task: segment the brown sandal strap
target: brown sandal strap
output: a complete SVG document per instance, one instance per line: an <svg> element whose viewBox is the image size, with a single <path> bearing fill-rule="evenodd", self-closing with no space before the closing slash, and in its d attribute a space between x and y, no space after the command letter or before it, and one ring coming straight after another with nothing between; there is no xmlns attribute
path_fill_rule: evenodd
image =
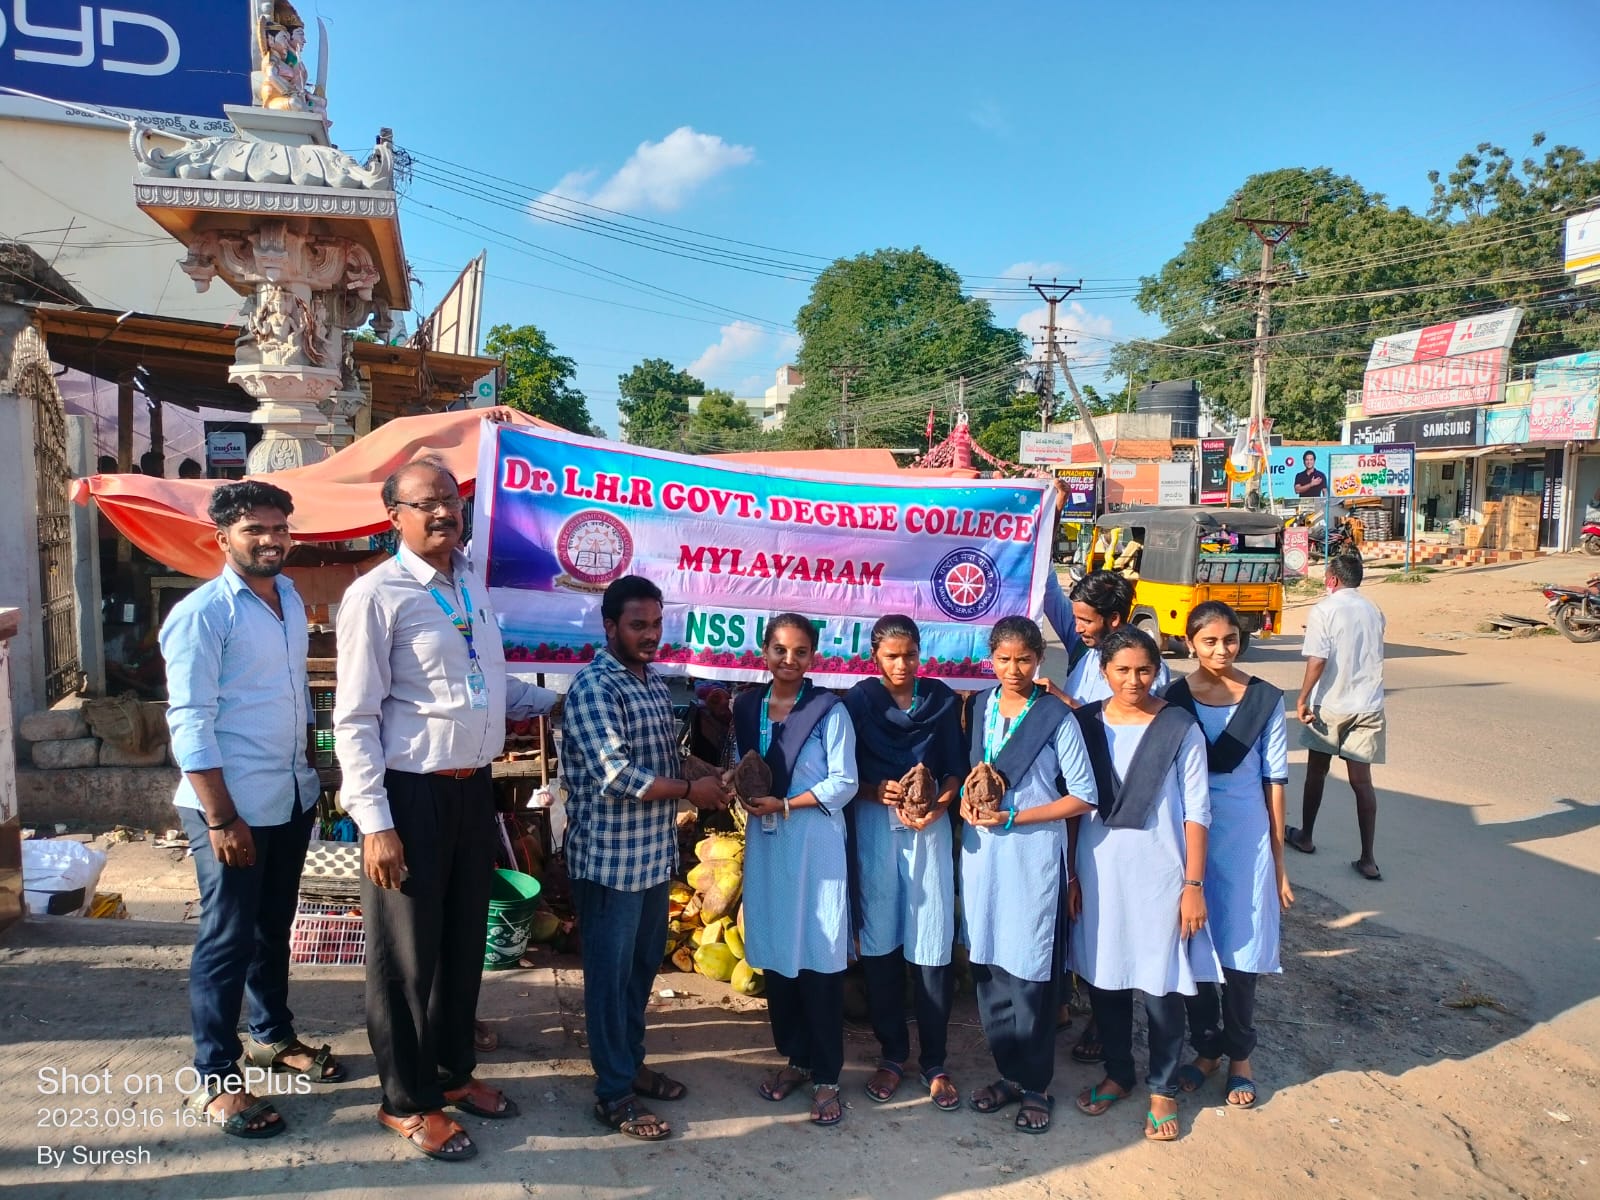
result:
<svg viewBox="0 0 1600 1200"><path fill-rule="evenodd" d="M449 1151L444 1148L457 1136L466 1137L466 1132L462 1126L439 1110L405 1116L396 1116L380 1110L379 1117L380 1122L428 1154L450 1157L467 1154L471 1150Z"/></svg>

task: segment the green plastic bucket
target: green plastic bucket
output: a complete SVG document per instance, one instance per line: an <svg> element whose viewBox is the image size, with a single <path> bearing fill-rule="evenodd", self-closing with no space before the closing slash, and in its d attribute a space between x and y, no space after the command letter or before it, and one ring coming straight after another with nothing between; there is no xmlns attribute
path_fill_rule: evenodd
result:
<svg viewBox="0 0 1600 1200"><path fill-rule="evenodd" d="M484 970L496 970L516 967L526 949L532 921L537 909L541 886L538 880L524 873L503 869L496 869L490 897L484 958Z"/></svg>

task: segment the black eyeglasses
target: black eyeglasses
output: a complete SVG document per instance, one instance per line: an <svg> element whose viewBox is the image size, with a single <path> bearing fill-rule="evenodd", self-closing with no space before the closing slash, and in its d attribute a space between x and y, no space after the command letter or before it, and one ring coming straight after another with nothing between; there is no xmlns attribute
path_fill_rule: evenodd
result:
<svg viewBox="0 0 1600 1200"><path fill-rule="evenodd" d="M435 499L416 501L395 500L394 505L408 507L423 513L432 513L443 511L454 513L460 512L464 506L464 501L460 496L444 499Z"/></svg>

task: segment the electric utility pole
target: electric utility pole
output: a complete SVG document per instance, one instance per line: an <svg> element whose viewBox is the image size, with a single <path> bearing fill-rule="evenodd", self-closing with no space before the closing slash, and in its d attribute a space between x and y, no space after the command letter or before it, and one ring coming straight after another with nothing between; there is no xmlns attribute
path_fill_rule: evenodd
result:
<svg viewBox="0 0 1600 1200"><path fill-rule="evenodd" d="M850 424L849 395L850 381L862 373L864 368L861 364L847 363L830 368L831 376L840 382L841 388L840 414L838 423L837 444L838 448L843 449L849 445L849 428ZM857 425L857 444L859 440L859 429Z"/></svg>
<svg viewBox="0 0 1600 1200"><path fill-rule="evenodd" d="M1265 455L1265 409L1270 329L1271 290L1280 282L1273 275L1275 250L1293 234L1309 225L1309 199L1304 200L1300 219L1278 219L1274 204L1265 218L1242 216L1240 203L1236 198L1234 222L1247 227L1262 245L1262 263L1260 272L1254 284L1257 290L1255 345L1253 355L1250 422L1260 441Z"/></svg>
<svg viewBox="0 0 1600 1200"><path fill-rule="evenodd" d="M1048 305L1046 369L1042 385L1046 394L1041 399L1041 412L1046 429L1053 402L1055 365L1059 364L1080 416L1086 427L1102 470L1109 473L1109 462L1096 430L1092 414L1084 402L1055 336L1056 310L1061 300L1081 289L1082 281L1075 285L1061 285L1054 280L1048 285L1035 283L1030 276L1028 283Z"/></svg>

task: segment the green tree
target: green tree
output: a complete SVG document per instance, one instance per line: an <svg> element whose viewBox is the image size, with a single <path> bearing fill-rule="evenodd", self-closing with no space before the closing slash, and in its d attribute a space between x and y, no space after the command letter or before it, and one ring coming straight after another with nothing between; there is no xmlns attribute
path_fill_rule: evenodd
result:
<svg viewBox="0 0 1600 1200"><path fill-rule="evenodd" d="M505 364L506 382L500 401L518 410L546 420L577 433L589 433L593 425L583 392L572 385L576 367L572 359L557 354L548 337L534 325L499 324L490 328L485 344L486 353L500 357Z"/></svg>
<svg viewBox="0 0 1600 1200"><path fill-rule="evenodd" d="M952 268L915 249L883 249L834 262L821 272L795 321L802 343L796 362L807 382L789 405L783 432L786 444L804 449L838 444L841 393L832 368L853 364L862 369L850 380L850 441L864 445L921 446L929 407L948 408L958 375L968 376L966 403L974 428L984 427L1009 405L1024 356L1021 333L995 324L989 304L962 294L960 278Z"/></svg>
<svg viewBox="0 0 1600 1200"><path fill-rule="evenodd" d="M688 397L706 393L705 383L663 359L650 357L619 377L621 432L624 439L634 444L662 448L678 446L682 441L689 416Z"/></svg>
<svg viewBox="0 0 1600 1200"><path fill-rule="evenodd" d="M1237 209L1248 215L1299 215L1302 202L1309 199L1309 227L1294 233L1275 256L1281 284L1273 299L1267 410L1288 437L1329 437L1336 433L1348 393L1358 388L1375 337L1514 305L1526 310L1512 361L1530 362L1592 346L1600 332L1600 318L1561 274L1562 218L1600 192L1600 166L1574 147L1558 146L1517 162L1502 148L1485 143L1460 159L1450 173L1429 172L1434 197L1426 216L1389 205L1383 196L1327 169L1282 169L1250 177L1237 193ZM1248 410L1254 330L1254 293L1249 283L1259 270L1262 249L1252 234L1233 220L1236 205L1230 201L1198 224L1181 251L1141 285L1136 304L1160 318L1168 331L1158 342L1126 342L1113 353L1111 371L1144 380L1197 378L1211 407L1237 416Z"/></svg>
<svg viewBox="0 0 1600 1200"><path fill-rule="evenodd" d="M768 440L757 421L743 403L736 400L730 392L714 389L705 394L689 418L684 439L684 449L692 453L713 453L761 448Z"/></svg>

